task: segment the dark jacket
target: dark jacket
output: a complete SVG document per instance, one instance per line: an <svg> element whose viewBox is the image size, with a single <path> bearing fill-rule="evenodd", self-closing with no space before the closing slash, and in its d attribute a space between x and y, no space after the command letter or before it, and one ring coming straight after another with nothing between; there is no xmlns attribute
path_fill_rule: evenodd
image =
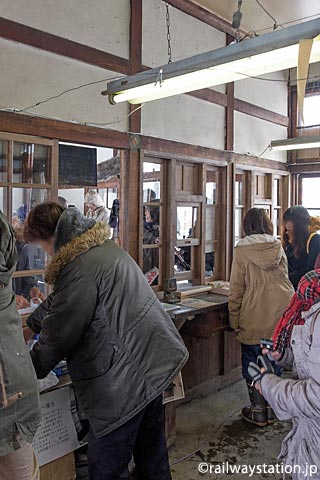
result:
<svg viewBox="0 0 320 480"><path fill-rule="evenodd" d="M23 338L21 320L16 309L15 299L11 283L12 275L15 268L16 254L14 233L4 216L0 211L0 366L5 384L0 389L0 457L5 455L19 448L17 437L18 432L27 442L31 443L40 421L40 402L36 377L26 345ZM8 406L2 405L5 400L2 390L4 386Z"/></svg>
<svg viewBox="0 0 320 480"><path fill-rule="evenodd" d="M101 437L127 422L163 391L182 368L188 357L187 351L173 323L164 310L136 264L127 253L110 240L108 227L102 223L96 223L84 217L75 209L68 209L62 215L56 231L56 244L57 252L46 272L47 283L54 284L54 292L49 298L28 320L28 325L35 331L41 331L39 341L30 353L39 378L43 377L61 360L66 357L70 375L76 391L80 409L88 420L95 435Z"/></svg>
<svg viewBox="0 0 320 480"><path fill-rule="evenodd" d="M307 253L307 250L301 252L299 257L297 259L294 255L293 248L291 245L288 245L285 251L287 256L288 264L289 278L295 290L296 290L299 282L303 275L314 269L316 260L320 252L320 235L316 234L312 238L309 245L309 253Z"/></svg>

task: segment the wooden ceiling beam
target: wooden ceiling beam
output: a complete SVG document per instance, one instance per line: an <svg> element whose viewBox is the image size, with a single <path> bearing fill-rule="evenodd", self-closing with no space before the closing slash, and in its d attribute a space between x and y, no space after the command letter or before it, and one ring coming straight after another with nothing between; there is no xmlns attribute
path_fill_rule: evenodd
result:
<svg viewBox="0 0 320 480"><path fill-rule="evenodd" d="M130 64L129 60L76 42L65 38L36 29L35 28L0 17L0 37L12 41L20 43L52 53L66 57L101 68L123 74L129 74L129 70Z"/></svg>
<svg viewBox="0 0 320 480"><path fill-rule="evenodd" d="M173 7L189 15L222 32L231 35L234 39L236 36L236 31L228 21L224 19L204 8L190 0L163 0L170 4Z"/></svg>
<svg viewBox="0 0 320 480"><path fill-rule="evenodd" d="M142 16L141 11L142 5L137 9L135 4L135 8L131 11L135 22L131 22L130 45L130 60L60 37L10 20L0 17L0 37L46 51L52 53L86 63L90 65L128 75L135 72L147 70L149 67L141 65L142 55L141 51L142 35ZM288 117L276 113L241 100L235 99L235 110L274 123L284 126L288 126ZM197 98L225 107L227 106L227 95L211 89L202 89L202 90L186 93L190 96ZM176 5L184 4L186 0L171 0L170 3L178 8Z"/></svg>
<svg viewBox="0 0 320 480"><path fill-rule="evenodd" d="M6 132L55 139L62 141L94 145L108 148L123 149L130 149L129 136L127 133L114 130L82 125L74 123L15 113L0 111L0 132ZM210 148L174 141L148 136L141 135L142 148L150 152L155 152L167 158L183 158L197 161L210 160L226 164L232 162L245 166L255 166L262 169L269 169L285 171L287 170L286 164L281 162L247 155Z"/></svg>
<svg viewBox="0 0 320 480"><path fill-rule="evenodd" d="M56 139L62 141L80 143L91 145L98 145L102 147L119 149L124 148L129 148L129 141L127 133L95 127L87 126L69 122L55 120L42 117L36 117L15 113L0 111L0 131Z"/></svg>
<svg viewBox="0 0 320 480"><path fill-rule="evenodd" d="M269 110L242 100L234 98L234 107L236 111L273 123L286 127L290 126L289 125L289 121L288 117Z"/></svg>

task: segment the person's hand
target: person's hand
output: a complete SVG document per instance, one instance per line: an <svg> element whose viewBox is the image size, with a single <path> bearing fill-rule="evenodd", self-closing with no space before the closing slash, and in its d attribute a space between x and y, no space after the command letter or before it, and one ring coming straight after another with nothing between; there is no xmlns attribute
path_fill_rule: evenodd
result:
<svg viewBox="0 0 320 480"><path fill-rule="evenodd" d="M16 306L17 310L30 307L30 305L27 299L21 295L16 295L15 300L16 298Z"/></svg>
<svg viewBox="0 0 320 480"><path fill-rule="evenodd" d="M35 303L41 303L36 301L38 300L36 299L40 299L42 302L45 298L43 294L40 290L40 289L36 287L32 287L30 291L30 297L34 302Z"/></svg>
<svg viewBox="0 0 320 480"><path fill-rule="evenodd" d="M255 383L255 389L262 395L261 385L260 381L259 381ZM266 371L266 369L265 368L261 368L261 374L265 373Z"/></svg>
<svg viewBox="0 0 320 480"><path fill-rule="evenodd" d="M281 360L280 359L282 355L279 351L275 350L274 351L270 350L266 349L268 348L263 348L262 350L262 354L268 356L269 359L275 361Z"/></svg>
<svg viewBox="0 0 320 480"><path fill-rule="evenodd" d="M24 327L23 330L24 339L26 343L30 340L31 340L34 335L34 334L33 330L28 327Z"/></svg>

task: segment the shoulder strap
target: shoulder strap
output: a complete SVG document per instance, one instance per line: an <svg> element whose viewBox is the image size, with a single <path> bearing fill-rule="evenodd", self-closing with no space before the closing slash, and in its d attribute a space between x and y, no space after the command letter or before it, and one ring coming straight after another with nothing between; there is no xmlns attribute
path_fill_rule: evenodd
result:
<svg viewBox="0 0 320 480"><path fill-rule="evenodd" d="M312 239L317 233L318 232L314 232L310 234L306 245L307 254L309 254L310 248L310 244Z"/></svg>

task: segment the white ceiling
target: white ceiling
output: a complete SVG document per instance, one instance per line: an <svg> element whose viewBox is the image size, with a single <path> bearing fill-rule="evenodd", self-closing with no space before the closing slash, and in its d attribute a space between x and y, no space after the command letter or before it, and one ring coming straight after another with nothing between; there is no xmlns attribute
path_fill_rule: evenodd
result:
<svg viewBox="0 0 320 480"><path fill-rule="evenodd" d="M320 0L259 0L263 5L277 21L278 24L295 21L299 19L313 15L317 16L320 24ZM262 29L272 29L274 23L258 4L256 0L243 0L241 10L243 15L242 17L241 28L246 31L253 30L258 31ZM231 22L233 14L237 9L238 0L193 0L193 2L198 4L213 12ZM265 30L260 33L266 33ZM309 19L299 20L306 21Z"/></svg>

